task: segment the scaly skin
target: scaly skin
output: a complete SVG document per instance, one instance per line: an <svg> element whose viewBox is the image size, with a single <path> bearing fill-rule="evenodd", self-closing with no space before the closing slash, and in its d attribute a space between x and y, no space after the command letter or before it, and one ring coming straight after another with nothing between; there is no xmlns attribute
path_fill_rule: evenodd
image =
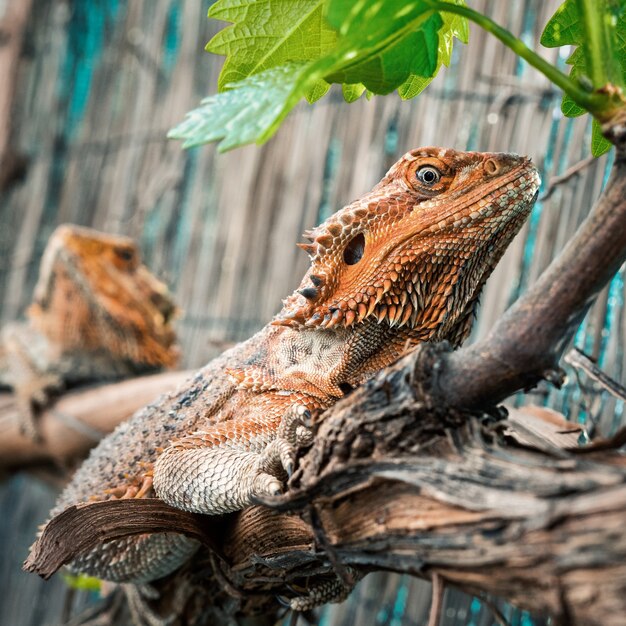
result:
<svg viewBox="0 0 626 626"><path fill-rule="evenodd" d="M97 497L158 497L181 509L209 514L238 510L250 504L254 496L277 493L293 468L295 447L312 436L307 428L309 413L318 415L346 393L420 342L447 340L457 346L467 337L481 287L530 212L539 184L538 173L526 158L504 154L468 153L428 147L406 154L372 191L346 207L308 234L312 244L301 244L311 257L311 266L298 290L288 298L277 317L256 335L207 365L188 384L143 410L99 444L62 495L52 515L71 505ZM149 535L106 544L74 562L73 568L105 579L137 582L158 578L183 563L196 548L194 541L169 534ZM310 599L296 603L300 609L329 594L312 592Z"/></svg>
<svg viewBox="0 0 626 626"><path fill-rule="evenodd" d="M57 228L49 240L41 262L40 273L26 322L7 324L0 333L0 386L11 387L19 405L23 430L33 438L37 435L36 408L46 404L52 390L81 383L117 379L176 365L179 353L171 321L176 309L164 284L157 280L141 262L137 245L127 237L105 234L83 227L64 225Z"/></svg>

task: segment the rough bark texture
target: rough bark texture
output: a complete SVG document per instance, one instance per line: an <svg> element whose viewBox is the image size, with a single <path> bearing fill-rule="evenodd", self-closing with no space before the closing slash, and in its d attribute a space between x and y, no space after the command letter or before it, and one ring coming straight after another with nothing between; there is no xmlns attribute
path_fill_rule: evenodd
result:
<svg viewBox="0 0 626 626"><path fill-rule="evenodd" d="M405 572L429 578L437 573L442 580L476 593L486 591L501 595L523 608L551 614L562 624L620 624L626 607L626 458L611 450L566 451L546 443L543 452L519 445L507 432L517 428L497 410L490 413L455 411L430 398L427 374L441 358L441 348L429 347L408 356L329 411L310 450L306 452L285 496L235 515L209 519L173 509L160 502L129 500L99 503L71 509L52 524L29 559L28 566L46 577L82 550L102 540L139 532L177 530L201 540L207 548L190 569L201 572L210 552L219 574L204 580L194 593L209 598L214 615L273 613L280 609L273 595L293 593L288 586L303 586L333 575L350 576L345 564L366 571L377 569ZM58 548L53 559L40 560L38 550L54 543ZM187 572L162 583L162 589L175 589ZM159 610L170 596L164 594Z"/></svg>

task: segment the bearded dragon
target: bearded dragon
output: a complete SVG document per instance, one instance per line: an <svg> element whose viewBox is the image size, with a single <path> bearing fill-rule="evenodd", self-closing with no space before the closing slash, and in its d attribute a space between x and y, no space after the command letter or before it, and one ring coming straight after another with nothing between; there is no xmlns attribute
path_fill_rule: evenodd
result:
<svg viewBox="0 0 626 626"><path fill-rule="evenodd" d="M176 309L166 287L141 263L138 248L134 241L124 236L108 235L83 227L63 224L54 231L44 252L32 302L27 312L28 322L6 324L0 334L0 386L10 387L15 393L24 432L32 437L37 435L36 410L47 403L52 391L82 383L118 379L176 365L179 354L171 321Z"/></svg>
<svg viewBox="0 0 626 626"><path fill-rule="evenodd" d="M312 263L297 291L287 298L276 318L258 333L208 364L179 390L164 397L123 424L96 447L58 500L52 516L77 503L116 497L158 497L180 509L212 515L243 509L258 496L279 493L294 467L296 446L310 439L311 416L319 413L419 342L447 340L457 347L468 336L481 287L532 209L539 185L538 173L528 159L512 154L465 152L430 147L413 150L398 160L375 188L306 234L311 243L299 244L309 255ZM112 581L141 583L157 579L175 570L191 556L199 544L181 534L146 534L107 543L73 561L72 569ZM323 593L302 603L291 603L301 609L330 597Z"/></svg>

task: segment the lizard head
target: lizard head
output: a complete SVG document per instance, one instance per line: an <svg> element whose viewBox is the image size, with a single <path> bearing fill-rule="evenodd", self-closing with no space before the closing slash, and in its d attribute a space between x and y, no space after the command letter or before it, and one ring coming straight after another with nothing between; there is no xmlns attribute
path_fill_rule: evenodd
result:
<svg viewBox="0 0 626 626"><path fill-rule="evenodd" d="M133 240L124 236L104 234L94 230L73 225L62 225L54 231L43 254L38 281L35 288L33 303L28 310L29 317L35 326L65 351L74 350L104 351L130 362L147 366L172 366L176 364L179 354L172 322L177 309L164 283L156 278L141 261L139 249Z"/></svg>
<svg viewBox="0 0 626 626"><path fill-rule="evenodd" d="M482 285L530 212L539 186L538 172L528 159L513 154L466 152L430 147L413 150L397 161L372 191L336 213L318 227L304 234L311 242L299 245L310 255L311 266L298 290L286 300L274 324L296 327L338 328L354 326L374 318L379 324L412 328L420 340L447 339L456 342L455 330L471 316Z"/></svg>

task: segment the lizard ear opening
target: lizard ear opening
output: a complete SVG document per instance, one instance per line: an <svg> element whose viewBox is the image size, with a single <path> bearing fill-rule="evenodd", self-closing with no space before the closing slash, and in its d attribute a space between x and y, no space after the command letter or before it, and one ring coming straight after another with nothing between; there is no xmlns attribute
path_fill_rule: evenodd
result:
<svg viewBox="0 0 626 626"><path fill-rule="evenodd" d="M360 261L363 255L365 246L365 239L363 234L360 233L350 240L344 250L343 254L344 262L348 265L355 265Z"/></svg>

